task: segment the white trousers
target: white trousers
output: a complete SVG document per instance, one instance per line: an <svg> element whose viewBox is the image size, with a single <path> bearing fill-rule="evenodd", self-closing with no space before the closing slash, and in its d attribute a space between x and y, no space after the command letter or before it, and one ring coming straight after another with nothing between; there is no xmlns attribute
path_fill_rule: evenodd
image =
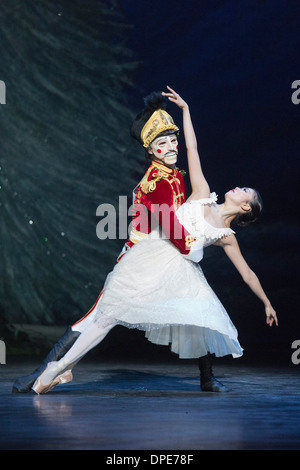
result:
<svg viewBox="0 0 300 470"><path fill-rule="evenodd" d="M80 335L70 349L65 355L63 359L69 364L73 365L76 363L92 349L98 345L106 336L109 332L116 324L112 322L108 325L104 323L102 324L97 318L97 321L94 321L89 324Z"/></svg>

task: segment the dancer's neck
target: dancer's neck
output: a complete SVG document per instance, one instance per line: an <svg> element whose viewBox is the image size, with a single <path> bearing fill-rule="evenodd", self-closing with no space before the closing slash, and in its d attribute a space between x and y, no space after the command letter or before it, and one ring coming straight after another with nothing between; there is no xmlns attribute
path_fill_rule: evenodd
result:
<svg viewBox="0 0 300 470"><path fill-rule="evenodd" d="M239 212L239 209L235 206L231 205L225 201L224 203L218 205L218 208L220 216L225 226L229 228L232 222L235 218Z"/></svg>

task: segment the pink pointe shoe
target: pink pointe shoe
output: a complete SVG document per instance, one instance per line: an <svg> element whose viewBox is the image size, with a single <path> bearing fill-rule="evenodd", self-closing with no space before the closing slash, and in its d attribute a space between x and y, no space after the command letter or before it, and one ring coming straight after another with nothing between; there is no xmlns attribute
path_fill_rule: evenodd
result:
<svg viewBox="0 0 300 470"><path fill-rule="evenodd" d="M72 381L72 374L71 370L68 370L62 374L61 374L56 377L49 383L44 385L42 381L43 376L47 370L47 369L54 363L50 362L44 372L39 376L35 382L32 387L32 389L35 393L40 394L45 394L57 385L66 383Z"/></svg>

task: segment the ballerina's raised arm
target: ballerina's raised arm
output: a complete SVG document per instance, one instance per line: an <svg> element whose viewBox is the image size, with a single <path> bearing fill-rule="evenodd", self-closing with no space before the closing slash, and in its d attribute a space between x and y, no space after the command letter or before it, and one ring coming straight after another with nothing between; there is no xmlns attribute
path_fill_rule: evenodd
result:
<svg viewBox="0 0 300 470"><path fill-rule="evenodd" d="M192 198L200 199L202 198L209 197L210 193L209 187L202 170L200 158L198 151L197 141L192 121L188 104L171 88L167 86L170 93L162 93L163 95L168 97L168 99L174 103L180 108L182 109L183 117L183 126L185 142L188 158L189 175L192 189Z"/></svg>
<svg viewBox="0 0 300 470"><path fill-rule="evenodd" d="M169 93L161 93L171 101L175 103L178 107L182 109L183 115L183 127L188 160L189 176L191 185L192 193L189 199L198 199L210 197L210 188L203 173L200 158L198 151L197 141L192 122L188 104L171 88L167 86Z"/></svg>

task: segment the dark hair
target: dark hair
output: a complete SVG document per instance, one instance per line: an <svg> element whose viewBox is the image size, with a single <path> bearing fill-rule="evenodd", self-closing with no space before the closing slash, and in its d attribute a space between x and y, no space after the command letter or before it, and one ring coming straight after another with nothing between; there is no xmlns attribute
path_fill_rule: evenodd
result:
<svg viewBox="0 0 300 470"><path fill-rule="evenodd" d="M147 160L148 164L151 164L153 158L151 157L153 157L152 154L149 153L147 148L146 150L145 148L145 154L146 162Z"/></svg>
<svg viewBox="0 0 300 470"><path fill-rule="evenodd" d="M238 214L233 221L236 225L244 227L252 223L258 219L261 214L263 209L263 205L261 196L257 190L254 190L255 193L251 201L249 201L249 204L251 208L249 211L242 213Z"/></svg>

